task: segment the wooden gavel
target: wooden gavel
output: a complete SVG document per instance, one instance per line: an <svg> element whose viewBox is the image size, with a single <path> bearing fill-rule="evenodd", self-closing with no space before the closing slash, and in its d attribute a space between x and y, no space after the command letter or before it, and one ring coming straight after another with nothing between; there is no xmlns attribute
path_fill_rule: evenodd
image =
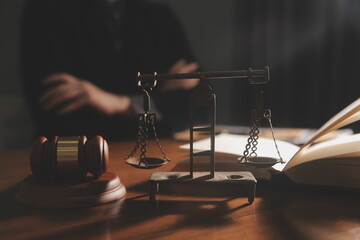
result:
<svg viewBox="0 0 360 240"><path fill-rule="evenodd" d="M109 151L107 141L100 136L96 136L89 141L86 136L66 137L62 137L56 136L50 139L41 136L33 144L30 155L30 165L33 175L43 180L55 179L64 177L81 178L85 178L89 172L96 178L100 177L107 169L109 158Z"/></svg>

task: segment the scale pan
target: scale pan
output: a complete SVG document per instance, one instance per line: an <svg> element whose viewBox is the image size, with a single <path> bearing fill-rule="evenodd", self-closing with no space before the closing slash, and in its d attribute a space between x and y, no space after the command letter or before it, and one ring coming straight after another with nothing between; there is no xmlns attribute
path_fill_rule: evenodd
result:
<svg viewBox="0 0 360 240"><path fill-rule="evenodd" d="M262 157L258 157L254 158L248 158L247 161L244 161L240 163L249 166L257 167L262 168L270 167L276 164L281 162L280 160L275 158ZM237 159L240 160L241 158Z"/></svg>
<svg viewBox="0 0 360 240"><path fill-rule="evenodd" d="M126 163L134 167L142 169L151 169L160 167L168 163L168 160L165 159L148 157L141 161L141 159L137 157L133 157L126 160Z"/></svg>

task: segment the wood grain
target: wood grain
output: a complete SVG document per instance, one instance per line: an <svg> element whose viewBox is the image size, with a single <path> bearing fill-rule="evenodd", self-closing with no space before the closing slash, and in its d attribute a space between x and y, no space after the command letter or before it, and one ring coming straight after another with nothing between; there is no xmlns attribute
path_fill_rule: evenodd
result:
<svg viewBox="0 0 360 240"><path fill-rule="evenodd" d="M123 159L132 149L134 142L110 143L110 155L109 170L120 176L121 181L127 188L126 199L95 207L67 210L44 210L20 206L15 203L14 196L22 179L30 175L28 163L28 150L0 153L0 239L190 239L344 239L360 239L360 192L305 187L293 185L279 176L270 182L258 181L256 199L252 205L248 205L246 194L239 198L231 195L238 189L230 187L213 187L209 188L198 186L187 187L171 186L160 189L159 200L155 205L148 201L148 179L153 171L186 171L186 164L176 165L179 161L188 159L188 152L179 149L180 142L162 139L161 143L172 162L158 169L152 170L139 170L125 164ZM149 147L149 156L161 157L161 153L154 147ZM149 145L156 143L150 141Z"/></svg>

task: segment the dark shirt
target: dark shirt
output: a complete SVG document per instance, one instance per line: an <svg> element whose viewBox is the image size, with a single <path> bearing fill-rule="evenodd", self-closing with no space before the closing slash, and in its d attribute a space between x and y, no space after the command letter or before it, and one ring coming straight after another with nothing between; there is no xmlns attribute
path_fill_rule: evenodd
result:
<svg viewBox="0 0 360 240"><path fill-rule="evenodd" d="M111 5L104 0L28 0L25 8L24 17L22 59L25 91L37 126L37 134L46 136L57 135L91 135L100 134L111 139L122 139L136 136L137 122L135 116L131 118L122 116L105 116L88 107L64 116L56 115L56 109L45 113L38 103L38 98L47 90L41 85L41 81L49 75L57 73L69 73L79 78L88 80L108 92L130 96L141 94L136 82L136 72L147 73L157 72L166 73L174 63L181 59L194 62L194 57L182 28L172 11L165 5L137 0L121 0ZM169 134L186 126L188 109L187 98L188 92L183 90L167 92L160 92L157 87L152 95L158 109L163 116L162 121L158 122L160 134Z"/></svg>

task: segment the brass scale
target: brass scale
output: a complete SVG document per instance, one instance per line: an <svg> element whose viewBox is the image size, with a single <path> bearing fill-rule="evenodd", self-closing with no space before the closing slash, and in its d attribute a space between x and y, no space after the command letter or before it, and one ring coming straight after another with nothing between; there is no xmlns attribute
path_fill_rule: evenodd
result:
<svg viewBox="0 0 360 240"><path fill-rule="evenodd" d="M138 114L138 122L139 124L136 144L131 152L125 159L126 163L134 167L142 169L150 169L162 166L170 161L167 157L158 139L155 126L156 117L155 113L150 113L150 98L152 89L156 86L157 81L180 79L190 79L199 78L200 82L193 92L190 97L190 167L189 172L154 172L151 176L149 181L150 185L150 200L155 200L155 195L159 190L159 183L184 183L233 184L246 185L249 190L248 200L251 204L254 201L256 180L250 172L215 172L215 140L216 98L215 94L206 80L210 79L214 80L219 79L231 78L236 79L248 79L249 83L255 88L255 102L256 106L251 113L251 122L248 140L242 157L238 159L239 163L259 167L268 167L278 163L285 163L280 154L273 131L271 119L271 111L268 109L264 109L264 87L270 81L269 72L269 67L262 70L252 70L252 69L236 71L183 73L177 74L138 74L137 78L138 86L142 89L143 95L143 104L144 112ZM259 133L260 123L263 119L267 120L272 131L272 135L279 159L271 158L257 158L257 148ZM202 152L194 152L193 144L194 142L194 132L201 132L209 134L210 138L210 149ZM163 158L148 157L146 154L147 150L147 140L151 133L154 136L158 147L163 155ZM206 156L210 158L210 172L194 172L194 158L199 156ZM200 125L195 121L198 108L205 109L209 114L210 118L208 122ZM139 148L140 148L140 157L133 157Z"/></svg>

